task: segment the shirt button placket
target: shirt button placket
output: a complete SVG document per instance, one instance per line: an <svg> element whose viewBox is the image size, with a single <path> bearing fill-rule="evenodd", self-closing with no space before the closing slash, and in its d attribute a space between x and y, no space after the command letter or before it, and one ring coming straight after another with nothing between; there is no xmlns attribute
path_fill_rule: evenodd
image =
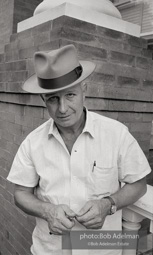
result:
<svg viewBox="0 0 153 255"><path fill-rule="evenodd" d="M80 161L81 160L79 154L78 156L78 151L76 148L72 151L71 155L70 164L71 177L70 190L70 205L71 209L75 211L75 212L79 211L84 204L85 202L85 185L80 179L81 173L82 171Z"/></svg>

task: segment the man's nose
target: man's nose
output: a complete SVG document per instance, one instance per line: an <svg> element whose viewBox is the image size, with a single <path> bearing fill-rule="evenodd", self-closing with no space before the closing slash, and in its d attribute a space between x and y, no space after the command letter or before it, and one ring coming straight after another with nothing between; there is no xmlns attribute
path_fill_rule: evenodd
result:
<svg viewBox="0 0 153 255"><path fill-rule="evenodd" d="M66 100L63 98L62 97L59 101L59 112L64 114L65 113L66 113L68 108L67 105Z"/></svg>

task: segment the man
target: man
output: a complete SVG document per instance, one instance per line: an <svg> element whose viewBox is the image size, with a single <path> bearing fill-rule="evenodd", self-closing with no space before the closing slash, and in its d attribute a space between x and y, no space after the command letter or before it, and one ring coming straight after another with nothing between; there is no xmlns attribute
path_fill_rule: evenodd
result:
<svg viewBox="0 0 153 255"><path fill-rule="evenodd" d="M32 255L52 255L97 254L101 255L108 254L121 254L121 250L87 250L83 251L71 250L62 250L62 234L66 231L86 229L94 231L99 229L104 230L121 230L122 213L121 209L133 203L141 197L146 191L146 185L145 176L150 172L150 168L146 159L138 144L124 125L116 121L88 111L84 106L86 88L86 84L81 82L86 78L94 71L95 67L94 63L87 61L78 61L76 49L73 45L69 45L62 48L48 52L35 52L34 61L36 74L29 78L23 85L23 89L28 92L40 94L45 103L51 118L45 123L28 135L21 145L14 160L8 179L10 181L16 184L15 193L15 202L17 206L27 213L36 217L36 226L33 233L33 244L31 248ZM122 181L125 185L121 188Z"/></svg>

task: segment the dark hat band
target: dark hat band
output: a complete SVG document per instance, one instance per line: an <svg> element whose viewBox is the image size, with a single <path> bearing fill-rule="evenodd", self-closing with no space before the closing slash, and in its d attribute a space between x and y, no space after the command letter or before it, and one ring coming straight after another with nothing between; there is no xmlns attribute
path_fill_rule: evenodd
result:
<svg viewBox="0 0 153 255"><path fill-rule="evenodd" d="M54 89L52 90L64 87L67 85L68 85L76 81L81 75L83 70L81 65L77 67L73 70L67 74L59 77L58 78L50 79L45 79L38 77L37 76L39 86L44 89Z"/></svg>

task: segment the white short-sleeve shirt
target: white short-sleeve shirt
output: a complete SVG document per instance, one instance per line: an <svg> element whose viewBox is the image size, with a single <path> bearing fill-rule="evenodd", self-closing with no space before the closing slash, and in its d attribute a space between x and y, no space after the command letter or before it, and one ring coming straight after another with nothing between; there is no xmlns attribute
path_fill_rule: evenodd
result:
<svg viewBox="0 0 153 255"><path fill-rule="evenodd" d="M99 199L114 193L120 188L120 182L132 183L146 176L151 170L147 160L137 142L124 125L119 122L86 110L86 124L82 132L76 141L72 149L71 156L68 151L59 133L53 120L49 120L29 134L20 147L13 162L11 170L7 179L14 183L28 187L33 187L37 186L37 195L39 199L56 204L67 204L70 208L76 212L80 210L87 201L91 199ZM36 218L36 227L33 233L33 244L31 250L34 255L60 255L65 254L61 247L61 236L52 235L50 236L47 222L44 219ZM121 210L111 216L107 216L102 230L121 230L122 224L122 215ZM96 251L90 250L88 251L82 251L81 254L92 254L96 255L113 254L121 254L114 251ZM77 251L67 251L67 255L71 255L79 254ZM76 223L74 229L84 229L80 224Z"/></svg>

